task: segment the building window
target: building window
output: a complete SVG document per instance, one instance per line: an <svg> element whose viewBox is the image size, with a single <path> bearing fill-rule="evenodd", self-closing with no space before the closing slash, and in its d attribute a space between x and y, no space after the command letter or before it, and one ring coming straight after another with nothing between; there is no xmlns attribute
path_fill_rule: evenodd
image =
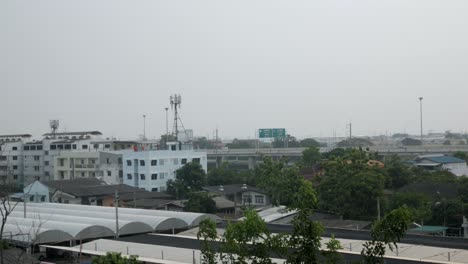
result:
<svg viewBox="0 0 468 264"><path fill-rule="evenodd" d="M143 160L138 161L140 162L140 166L145 166L145 161Z"/></svg>
<svg viewBox="0 0 468 264"><path fill-rule="evenodd" d="M127 166L132 166L132 164L131 160L127 160L126 163L127 161Z"/></svg>
<svg viewBox="0 0 468 264"><path fill-rule="evenodd" d="M162 158L160 161L159 159L159 164L160 166L164 166L164 161Z"/></svg>
<svg viewBox="0 0 468 264"><path fill-rule="evenodd" d="M122 158L118 158L118 164L122 164Z"/></svg>
<svg viewBox="0 0 468 264"><path fill-rule="evenodd" d="M82 145L82 149L88 149L88 145L84 144Z"/></svg>
<svg viewBox="0 0 468 264"><path fill-rule="evenodd" d="M260 195L255 195L255 203L258 204L264 204L264 196Z"/></svg>
<svg viewBox="0 0 468 264"><path fill-rule="evenodd" d="M158 192L158 188L152 188L152 190L150 191L154 192Z"/></svg>
<svg viewBox="0 0 468 264"><path fill-rule="evenodd" d="M160 173L160 179L164 179L165 178L165 174L167 173Z"/></svg>
<svg viewBox="0 0 468 264"><path fill-rule="evenodd" d="M91 159L91 163L94 164L96 163L96 160L95 159Z"/></svg>
<svg viewBox="0 0 468 264"><path fill-rule="evenodd" d="M112 163L110 161L110 158L106 158L106 163L108 164Z"/></svg>
<svg viewBox="0 0 468 264"><path fill-rule="evenodd" d="M76 144L72 144L72 149L77 149L77 145Z"/></svg>
<svg viewBox="0 0 468 264"><path fill-rule="evenodd" d="M57 149L57 146L55 145L50 145L50 149L53 150Z"/></svg>
<svg viewBox="0 0 468 264"><path fill-rule="evenodd" d="M107 171L107 176L112 176L112 175L111 171Z"/></svg>
<svg viewBox="0 0 468 264"><path fill-rule="evenodd" d="M12 156L12 160L17 160L19 158L16 156Z"/></svg>
<svg viewBox="0 0 468 264"><path fill-rule="evenodd" d="M70 150L71 148L71 144L65 144L65 148L66 150Z"/></svg>
<svg viewBox="0 0 468 264"><path fill-rule="evenodd" d="M85 172L81 172L81 177L85 177Z"/></svg>
<svg viewBox="0 0 468 264"><path fill-rule="evenodd" d="M40 157L41 156L34 156L34 160L37 161L39 161Z"/></svg>
<svg viewBox="0 0 468 264"><path fill-rule="evenodd" d="M37 150L43 150L43 146L42 145L38 145L37 148Z"/></svg>
<svg viewBox="0 0 468 264"><path fill-rule="evenodd" d="M18 168L17 164L16 166L15 164L13 167L13 170L17 170Z"/></svg>
<svg viewBox="0 0 468 264"><path fill-rule="evenodd" d="M0 161L4 161L7 160L7 156L0 156Z"/></svg>
<svg viewBox="0 0 468 264"><path fill-rule="evenodd" d="M44 161L44 165L47 166L49 165L49 161Z"/></svg>
<svg viewBox="0 0 468 264"><path fill-rule="evenodd" d="M13 179L16 180L18 179L18 175L13 175Z"/></svg>
<svg viewBox="0 0 468 264"><path fill-rule="evenodd" d="M28 151L29 150L29 146L25 146L24 145L23 150Z"/></svg>
<svg viewBox="0 0 468 264"><path fill-rule="evenodd" d="M249 203L249 204L252 203L252 199L251 195L245 195L244 194L243 199L244 204Z"/></svg>
<svg viewBox="0 0 468 264"><path fill-rule="evenodd" d="M61 179L64 179L65 178L65 174L64 171L60 171L60 175Z"/></svg>
<svg viewBox="0 0 468 264"><path fill-rule="evenodd" d="M98 149L99 148L99 144L95 144L93 145L94 149Z"/></svg>
<svg viewBox="0 0 468 264"><path fill-rule="evenodd" d="M140 174L140 180L145 180L145 174Z"/></svg>
<svg viewBox="0 0 468 264"><path fill-rule="evenodd" d="M47 170L45 173L44 171L44 175L48 177L49 176L50 176L49 172Z"/></svg>
<svg viewBox="0 0 468 264"><path fill-rule="evenodd" d="M45 155L49 155L49 151L45 151L44 153Z"/></svg>
<svg viewBox="0 0 468 264"><path fill-rule="evenodd" d="M198 163L199 165L200 161L200 158L193 158L192 161L194 163Z"/></svg>
<svg viewBox="0 0 468 264"><path fill-rule="evenodd" d="M13 152L14 151L19 149L16 147L12 147Z"/></svg>
<svg viewBox="0 0 468 264"><path fill-rule="evenodd" d="M40 202L45 202L45 200L46 196L44 195L42 195L40 199L42 201Z"/></svg>
<svg viewBox="0 0 468 264"><path fill-rule="evenodd" d="M187 160L188 159L184 158L181 160L181 164L184 165L187 163Z"/></svg>
<svg viewBox="0 0 468 264"><path fill-rule="evenodd" d="M62 168L64 165L65 159L59 159L59 163Z"/></svg>
<svg viewBox="0 0 468 264"><path fill-rule="evenodd" d="M80 162L83 166L84 164L84 159L81 159Z"/></svg>
<svg viewBox="0 0 468 264"><path fill-rule="evenodd" d="M132 175L131 174L127 174L127 178L128 180L132 180Z"/></svg>
<svg viewBox="0 0 468 264"><path fill-rule="evenodd" d="M34 171L39 171L40 167L38 166L34 166Z"/></svg>
<svg viewBox="0 0 468 264"><path fill-rule="evenodd" d="M157 180L157 174L152 174L151 177L152 180Z"/></svg>
<svg viewBox="0 0 468 264"><path fill-rule="evenodd" d="M157 160L151 160L151 166L157 166Z"/></svg>
<svg viewBox="0 0 468 264"><path fill-rule="evenodd" d="M105 143L104 148L109 149L110 149L110 144L106 144Z"/></svg>
<svg viewBox="0 0 468 264"><path fill-rule="evenodd" d="M62 150L63 150L63 145L57 145L57 149Z"/></svg>
<svg viewBox="0 0 468 264"><path fill-rule="evenodd" d="M29 199L32 203L34 200L34 195L31 195L29 198Z"/></svg>

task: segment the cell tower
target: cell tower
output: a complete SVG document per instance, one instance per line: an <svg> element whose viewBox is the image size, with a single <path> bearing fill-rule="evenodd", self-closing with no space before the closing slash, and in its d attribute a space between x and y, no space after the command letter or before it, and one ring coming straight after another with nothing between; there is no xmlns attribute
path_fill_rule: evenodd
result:
<svg viewBox="0 0 468 264"><path fill-rule="evenodd" d="M51 130L51 135L52 133L53 137L55 137L55 133L56 134L59 127L59 120L50 120L49 123Z"/></svg>
<svg viewBox="0 0 468 264"><path fill-rule="evenodd" d="M173 135L175 136L175 140L178 141L179 127L179 123L185 133L185 129L184 127L181 119L178 112L181 106L181 95L173 94L175 95L171 95L170 98L171 109L174 110L174 118Z"/></svg>

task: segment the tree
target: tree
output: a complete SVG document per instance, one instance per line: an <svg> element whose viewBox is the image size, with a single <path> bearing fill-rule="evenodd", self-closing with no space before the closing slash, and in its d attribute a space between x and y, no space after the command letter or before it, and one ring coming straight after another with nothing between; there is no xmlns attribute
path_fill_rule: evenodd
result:
<svg viewBox="0 0 468 264"><path fill-rule="evenodd" d="M193 193L189 193L189 198L185 205L184 211L188 212L207 213L216 213L217 209L216 208L216 204L210 196L209 194L201 192L191 192Z"/></svg>
<svg viewBox="0 0 468 264"><path fill-rule="evenodd" d="M216 254L213 248L213 242L217 240L218 237L216 227L216 223L212 220L208 218L200 222L199 226L199 230L197 234L197 240L203 239L202 244L201 252L202 258L202 263L207 264L216 264Z"/></svg>
<svg viewBox="0 0 468 264"><path fill-rule="evenodd" d="M318 148L323 146L323 144L319 143L319 142L312 138L307 138L300 141L300 146L305 148L309 148L313 147Z"/></svg>
<svg viewBox="0 0 468 264"><path fill-rule="evenodd" d="M270 246L268 242L270 239L270 233L266 226L266 224L260 216L254 210L247 210L244 215L244 219L235 223L230 223L227 227L223 237L223 243L219 251L226 252L226 255L222 253L220 259L223 261L230 261L230 263L234 263L245 264L250 263L267 264L272 263L269 255L270 251Z"/></svg>
<svg viewBox="0 0 468 264"><path fill-rule="evenodd" d="M176 179L167 181L167 193L174 195L178 199L183 199L188 198L189 192L201 191L202 187L206 185L206 176L205 172L199 163L194 162L190 162L185 165L176 171Z"/></svg>
<svg viewBox="0 0 468 264"><path fill-rule="evenodd" d="M458 152L453 153L453 156L457 158L462 159L466 161L468 161L468 153L466 152L460 151L456 151Z"/></svg>
<svg viewBox="0 0 468 264"><path fill-rule="evenodd" d="M257 143L260 143L256 140L243 140L235 139L230 143L225 145L230 149L244 149L255 148Z"/></svg>
<svg viewBox="0 0 468 264"><path fill-rule="evenodd" d="M323 252L323 254L325 257L325 264L336 264L343 263L344 261L344 257L338 252L336 251L344 249L343 248L340 242L340 241L335 239L334 235L332 235L330 240L326 244L327 251Z"/></svg>
<svg viewBox="0 0 468 264"><path fill-rule="evenodd" d="M261 188L267 192L271 199L273 205L284 205L289 206L292 202L294 193L297 191L300 186L302 178L299 175L297 166L288 166L285 160L274 161L270 158L266 157L263 163L257 167L255 174L258 183L257 187Z"/></svg>
<svg viewBox="0 0 468 264"><path fill-rule="evenodd" d="M431 207L432 202L431 198L424 195L424 194L413 192L398 192L394 193L390 201L390 209L397 209L404 206L410 211L411 215L411 220L419 222L424 223L430 220L432 216Z"/></svg>
<svg viewBox="0 0 468 264"><path fill-rule="evenodd" d="M422 142L419 140L411 138L406 138L401 141L401 143L405 146L418 146L422 145Z"/></svg>
<svg viewBox="0 0 468 264"><path fill-rule="evenodd" d="M384 169L386 177L385 187L388 188L398 189L414 181L414 177L409 168L409 167L402 162L400 157L396 155L391 155L385 159L385 169Z"/></svg>
<svg viewBox="0 0 468 264"><path fill-rule="evenodd" d="M384 263L384 257L387 245L393 251L393 247L398 247L397 242L400 242L407 230L410 222L410 213L408 209L403 207L392 211L381 220L374 223L371 233L372 240L368 241L363 244L364 247L361 253L363 257L362 263L369 264L375 264Z"/></svg>
<svg viewBox="0 0 468 264"><path fill-rule="evenodd" d="M219 143L213 140L209 140L205 137L201 137L201 138L196 139L194 143L200 149L216 149Z"/></svg>
<svg viewBox="0 0 468 264"><path fill-rule="evenodd" d="M352 139L347 139L339 142L337 143L337 147L343 148L362 147L368 146L372 146L374 145L370 140L363 138L350 138Z"/></svg>
<svg viewBox="0 0 468 264"><path fill-rule="evenodd" d="M275 148L297 148L302 146L300 144L295 137L290 135L286 135L286 137L282 138L275 138L273 142L272 143L272 147Z"/></svg>
<svg viewBox="0 0 468 264"><path fill-rule="evenodd" d="M237 183L244 183L239 173L233 169L228 166L230 165L226 162L219 167L210 169L207 176L207 182L208 186L223 185L225 185Z"/></svg>
<svg viewBox="0 0 468 264"><path fill-rule="evenodd" d="M130 258L124 257L120 254L122 253L107 252L105 256L94 256L92 259L92 264L137 264L144 263L139 261L138 261L136 256L131 256Z"/></svg>
<svg viewBox="0 0 468 264"><path fill-rule="evenodd" d="M308 147L307 149L302 152L302 162L303 166L308 167L312 167L316 165L321 159L321 155L319 149L316 147Z"/></svg>

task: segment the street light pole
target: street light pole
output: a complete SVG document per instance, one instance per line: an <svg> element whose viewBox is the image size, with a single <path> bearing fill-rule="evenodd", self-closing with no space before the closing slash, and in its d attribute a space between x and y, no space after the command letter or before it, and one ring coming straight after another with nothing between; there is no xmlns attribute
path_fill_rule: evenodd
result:
<svg viewBox="0 0 468 264"><path fill-rule="evenodd" d="M422 103L423 97L419 97L420 103L420 135L421 145L423 141L423 118Z"/></svg>

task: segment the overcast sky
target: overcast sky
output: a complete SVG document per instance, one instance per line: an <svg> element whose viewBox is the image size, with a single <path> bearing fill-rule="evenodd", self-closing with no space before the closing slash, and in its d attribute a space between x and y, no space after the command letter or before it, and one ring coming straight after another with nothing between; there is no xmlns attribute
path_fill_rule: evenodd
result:
<svg viewBox="0 0 468 264"><path fill-rule="evenodd" d="M128 139L143 134L143 114L147 114L147 137L157 137L165 131L165 107L169 105L169 96L174 93L182 94L182 119L186 128L193 128L196 135L211 136L217 127L222 138L252 138L257 128L284 127L291 134L299 137L345 135L347 123L352 121L354 135L372 135L401 132L419 133L419 95L424 97L424 131L468 131L468 1L395 0L383 1L251 1L94 1L2 0L0 7L0 134L30 133L37 137L48 131L48 119L60 119L62 131L98 130L109 136Z"/></svg>

